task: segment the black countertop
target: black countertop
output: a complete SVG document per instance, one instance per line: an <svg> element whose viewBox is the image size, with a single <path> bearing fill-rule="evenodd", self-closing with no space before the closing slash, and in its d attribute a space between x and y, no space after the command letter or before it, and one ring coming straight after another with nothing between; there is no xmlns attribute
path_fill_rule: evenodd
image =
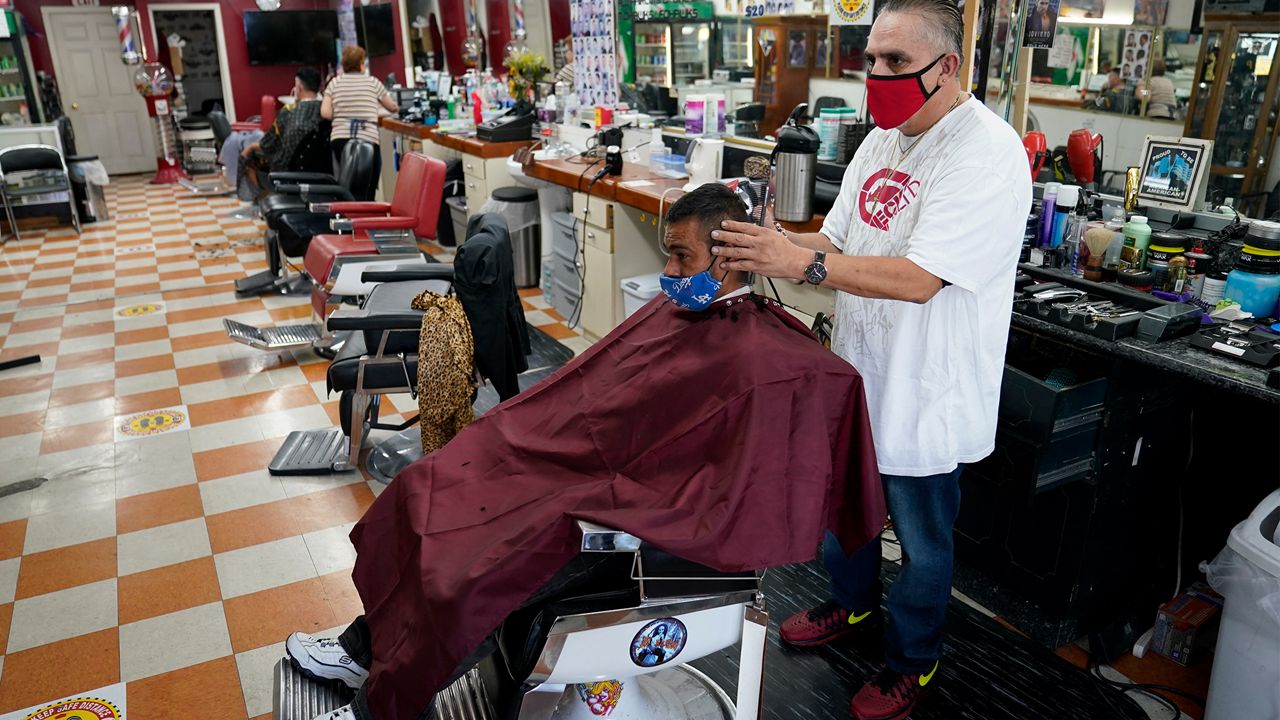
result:
<svg viewBox="0 0 1280 720"><path fill-rule="evenodd" d="M1073 345L1086 348L1158 368L1201 383L1280 405L1280 391L1266 387L1268 370L1251 365L1191 346L1188 337L1154 343L1128 338L1113 342L1096 337L1037 318L1015 312L1012 316L1012 326L1018 329L1063 340Z"/></svg>

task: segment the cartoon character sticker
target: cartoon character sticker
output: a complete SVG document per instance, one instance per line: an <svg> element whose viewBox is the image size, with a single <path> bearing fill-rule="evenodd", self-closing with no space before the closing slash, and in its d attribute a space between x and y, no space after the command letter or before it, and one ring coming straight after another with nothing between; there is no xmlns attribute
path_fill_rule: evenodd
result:
<svg viewBox="0 0 1280 720"><path fill-rule="evenodd" d="M673 618L662 618L646 624L636 635L631 644L631 659L636 665L646 668L655 667L670 662L684 649L687 639L687 629L680 620Z"/></svg>
<svg viewBox="0 0 1280 720"><path fill-rule="evenodd" d="M580 699L586 704L593 715L604 717L609 716L618 704L623 688L623 683L618 680L607 680L590 683L583 683L576 686Z"/></svg>

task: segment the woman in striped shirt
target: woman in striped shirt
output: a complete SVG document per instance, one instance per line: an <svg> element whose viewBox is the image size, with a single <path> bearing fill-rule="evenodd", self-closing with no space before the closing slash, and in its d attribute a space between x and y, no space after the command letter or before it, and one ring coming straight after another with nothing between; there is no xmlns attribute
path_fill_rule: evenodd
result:
<svg viewBox="0 0 1280 720"><path fill-rule="evenodd" d="M344 146L351 139L356 138L370 142L374 147L374 190L381 171L381 157L378 147L378 118L383 108L392 112L398 111L398 106L381 82L368 75L367 52L358 46L347 46L343 49L341 61L344 73L331 80L325 91L321 112L323 118L332 120L331 147L336 167Z"/></svg>

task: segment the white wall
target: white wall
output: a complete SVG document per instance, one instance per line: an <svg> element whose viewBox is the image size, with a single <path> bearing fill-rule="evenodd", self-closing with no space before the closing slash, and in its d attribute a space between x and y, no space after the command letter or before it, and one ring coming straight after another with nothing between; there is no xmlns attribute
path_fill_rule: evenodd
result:
<svg viewBox="0 0 1280 720"><path fill-rule="evenodd" d="M828 79L810 78L809 101L811 109L819 97L828 96L843 98L848 106L858 111L860 120L862 119L865 90L865 84L862 80L840 79Z"/></svg>
<svg viewBox="0 0 1280 720"><path fill-rule="evenodd" d="M1181 136L1182 123L1167 121L1154 120L1122 115L1031 103L1028 109L1034 116L1050 148L1066 145L1068 136L1073 129L1086 128L1103 136L1103 170L1119 170L1132 165L1138 165L1143 143L1147 135L1166 136Z"/></svg>

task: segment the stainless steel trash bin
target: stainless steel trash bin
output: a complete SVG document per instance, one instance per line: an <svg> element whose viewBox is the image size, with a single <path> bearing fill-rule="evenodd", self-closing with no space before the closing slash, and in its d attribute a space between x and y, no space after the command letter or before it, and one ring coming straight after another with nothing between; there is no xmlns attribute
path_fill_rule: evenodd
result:
<svg viewBox="0 0 1280 720"><path fill-rule="evenodd" d="M466 231L468 220L466 197L463 195L447 198L446 203L448 207L454 229L455 243L460 246L466 239Z"/></svg>
<svg viewBox="0 0 1280 720"><path fill-rule="evenodd" d="M498 212L507 220L513 250L515 283L518 288L539 287L541 279L541 231L537 191L531 188L514 186L495 189L483 211Z"/></svg>

